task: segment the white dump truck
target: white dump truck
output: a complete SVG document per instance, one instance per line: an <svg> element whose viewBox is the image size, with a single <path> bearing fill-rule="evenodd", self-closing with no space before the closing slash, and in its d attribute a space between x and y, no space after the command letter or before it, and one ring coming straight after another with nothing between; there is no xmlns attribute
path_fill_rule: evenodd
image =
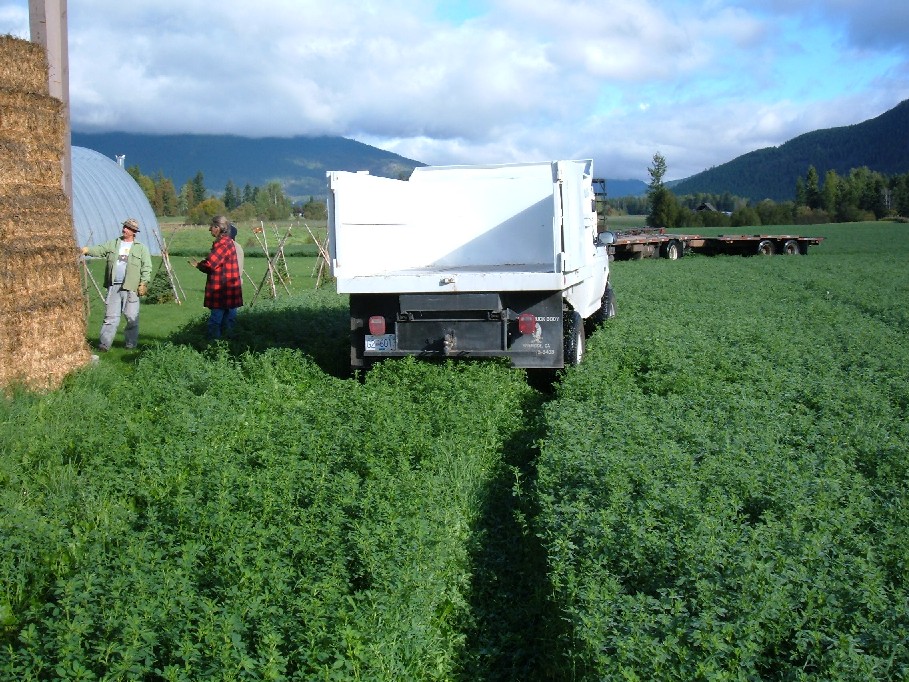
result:
<svg viewBox="0 0 909 682"><path fill-rule="evenodd" d="M609 280L609 239L597 232L591 160L567 160L550 162L476 166L418 167L408 180L393 180L362 172L328 171L328 219L330 263L339 293L349 294L351 323L351 368L368 368L374 361L391 357L460 358L508 357L515 367L558 368L580 362L585 350L585 328L615 315L615 299Z"/></svg>

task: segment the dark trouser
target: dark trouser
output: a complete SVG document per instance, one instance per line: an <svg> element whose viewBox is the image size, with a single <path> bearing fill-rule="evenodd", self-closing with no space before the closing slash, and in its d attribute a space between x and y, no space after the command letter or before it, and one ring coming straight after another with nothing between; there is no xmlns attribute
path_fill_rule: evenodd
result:
<svg viewBox="0 0 909 682"><path fill-rule="evenodd" d="M230 335L236 321L238 308L212 308L207 326L208 338L215 339Z"/></svg>

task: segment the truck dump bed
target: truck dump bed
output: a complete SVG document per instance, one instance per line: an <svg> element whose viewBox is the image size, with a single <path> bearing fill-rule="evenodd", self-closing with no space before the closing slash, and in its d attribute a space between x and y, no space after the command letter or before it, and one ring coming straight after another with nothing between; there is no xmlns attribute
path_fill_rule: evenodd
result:
<svg viewBox="0 0 909 682"><path fill-rule="evenodd" d="M595 231L589 161L560 161L489 166L421 167L406 181L340 171L329 172L329 247L332 271L340 293L382 293L561 290L581 280Z"/></svg>

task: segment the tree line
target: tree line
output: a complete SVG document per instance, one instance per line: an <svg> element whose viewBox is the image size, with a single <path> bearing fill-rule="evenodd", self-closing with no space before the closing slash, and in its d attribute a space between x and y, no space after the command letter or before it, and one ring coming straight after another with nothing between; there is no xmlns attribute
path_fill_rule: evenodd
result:
<svg viewBox="0 0 909 682"><path fill-rule="evenodd" d="M737 227L771 225L812 224L874 220L890 217L909 216L909 173L890 176L862 167L853 169L845 176L833 170L826 170L822 184L818 171L812 164L803 177L796 178L795 201L776 202L768 198L757 202L727 193L720 194L700 193L676 196L663 181L667 168L665 157L657 152L648 171L651 179L646 196L608 199L607 204L613 214L647 215L647 226L664 228L699 227Z"/></svg>
<svg viewBox="0 0 909 682"><path fill-rule="evenodd" d="M152 177L143 174L137 164L126 169L146 195L156 216L161 217L185 216L187 223L205 225L216 215L228 215L233 221L267 220L271 221L286 219L296 214L311 220L325 219L327 215L326 203L311 196L306 203L294 203L285 193L281 184L275 180L262 187L247 184L241 189L230 179L221 195L211 193L205 188L204 175L201 170L183 185L178 193L172 180L159 172Z"/></svg>

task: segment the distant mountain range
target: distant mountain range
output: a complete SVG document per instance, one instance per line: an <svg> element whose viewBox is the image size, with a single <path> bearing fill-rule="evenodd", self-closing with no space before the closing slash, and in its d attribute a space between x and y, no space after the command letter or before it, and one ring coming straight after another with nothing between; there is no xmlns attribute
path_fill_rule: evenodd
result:
<svg viewBox="0 0 909 682"><path fill-rule="evenodd" d="M177 190L201 170L208 190L221 194L229 180L241 189L248 183L252 186L262 186L272 181L281 182L287 194L296 199L305 199L310 196L324 197L326 190L326 170L367 171L374 175L395 178L409 175L413 168L427 164L342 137L251 138L225 135L162 135L119 133L88 133L72 132L72 145L91 149L113 159L121 155L125 156L124 166L138 166L143 174L153 177L159 172L173 181ZM608 180L609 196L641 195L647 191L647 184L639 180Z"/></svg>
<svg viewBox="0 0 909 682"><path fill-rule="evenodd" d="M155 177L159 172L173 181L178 190L201 170L207 190L221 194L230 180L241 190L246 185L263 186L272 181L280 181L289 197L303 200L311 196L324 197L326 190L326 170L367 170L374 175L394 178L409 175L413 168L425 164L364 144L342 137L251 138L225 135L161 135L118 133L86 133L72 132L72 145L89 148L113 159L125 154L125 167L137 166L144 175Z"/></svg>
<svg viewBox="0 0 909 682"><path fill-rule="evenodd" d="M606 189L608 198L613 198L635 196L643 196L648 191L648 184L640 180L630 179L621 180L613 179L607 179Z"/></svg>
<svg viewBox="0 0 909 682"><path fill-rule="evenodd" d="M92 149L113 159L124 154L126 167L137 165L143 174L153 177L159 172L172 179L178 189L201 170L208 190L221 194L229 181L241 189L247 184L261 187L271 181L280 181L289 197L304 200L310 196L325 197L327 170L368 170L371 174L386 177L404 177L423 163L342 137L252 138L222 135L161 135L118 133L72 133L72 145ZM822 178L828 169L845 176L852 168L865 167L889 175L909 173L909 99L887 112L863 123L805 133L777 147L757 150L684 179L668 184L676 195L728 193L758 201L767 198L779 201L794 199L797 178L804 177L811 164ZM607 190L609 197L640 196L648 190L644 181L608 179Z"/></svg>
<svg viewBox="0 0 909 682"><path fill-rule="evenodd" d="M697 193L730 194L758 201L768 198L777 201L795 199L796 181L799 177L804 178L809 166L814 166L822 181L827 170L834 170L839 175L847 175L851 169L862 167L888 175L909 174L909 100L905 100L894 108L875 118L853 125L819 130L801 135L779 146L756 150L675 183L670 187L677 196Z"/></svg>

